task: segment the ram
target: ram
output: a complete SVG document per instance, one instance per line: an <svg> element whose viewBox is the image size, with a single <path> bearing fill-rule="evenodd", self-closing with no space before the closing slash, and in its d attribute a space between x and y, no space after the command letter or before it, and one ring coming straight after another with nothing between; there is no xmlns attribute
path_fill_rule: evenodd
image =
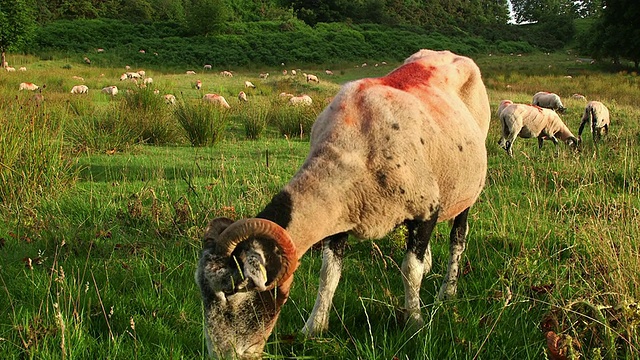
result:
<svg viewBox="0 0 640 360"><path fill-rule="evenodd" d="M555 111L533 105L512 103L507 106L498 114L502 125L502 136L498 143L509 155L513 157L513 152L512 147L516 137L527 138L537 137L539 148L541 148L545 139L551 140L557 146L558 142L558 138L574 149L578 146L578 140L564 123Z"/></svg>
<svg viewBox="0 0 640 360"><path fill-rule="evenodd" d="M595 144L600 140L601 136L608 134L610 123L610 116L608 108L602 103L598 101L590 101L587 105L584 112L578 132L579 136L578 137L579 141L583 141L581 135L587 122L589 122L594 142Z"/></svg>
<svg viewBox="0 0 640 360"><path fill-rule="evenodd" d="M437 222L453 220L450 238L450 260L438 298L452 298L456 292L460 258L465 247L469 210L484 188L487 166L486 140L490 118L490 109L487 94L478 68L472 60L446 51L421 50L407 59L403 65L382 78L369 78L347 83L318 117L312 128L310 152L298 172L256 217L235 221L225 218L217 218L210 221L205 231L203 247L196 274L204 305L207 343L211 356L223 358L252 358L260 355L287 298L299 259L316 243L323 241L323 259L317 300L303 331L308 334L319 334L327 329L332 299L341 274L342 254L349 233L358 238L379 239L404 222L408 227L407 252L401 268L405 289L405 319L411 327L423 325L419 293L423 276L431 267L430 236Z"/></svg>

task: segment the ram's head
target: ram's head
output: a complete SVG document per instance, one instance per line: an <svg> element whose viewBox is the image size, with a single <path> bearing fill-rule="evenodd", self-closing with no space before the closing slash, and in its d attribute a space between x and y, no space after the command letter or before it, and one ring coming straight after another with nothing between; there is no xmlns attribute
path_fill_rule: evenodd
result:
<svg viewBox="0 0 640 360"><path fill-rule="evenodd" d="M196 273L196 281L200 288L203 300L206 327L205 334L210 355L215 358L229 358L248 359L261 357L264 346L275 325L281 308L288 296L293 274L297 266L296 248L286 230L271 221L256 218L240 220L236 222L226 218L216 218L209 222L203 240L203 248Z"/></svg>

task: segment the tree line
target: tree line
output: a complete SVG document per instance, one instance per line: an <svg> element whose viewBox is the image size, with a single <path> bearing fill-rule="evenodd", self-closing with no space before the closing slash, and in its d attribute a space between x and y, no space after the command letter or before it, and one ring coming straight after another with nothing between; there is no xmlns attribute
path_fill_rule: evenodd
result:
<svg viewBox="0 0 640 360"><path fill-rule="evenodd" d="M456 36L474 35L490 41L526 41L544 50L559 48L575 39L574 19L592 19L592 25L578 43L581 52L598 58L627 59L635 62L636 67L640 61L640 8L634 3L638 0L491 0L483 1L461 0L213 0L0 0L0 50L4 51L21 43L33 29L61 20L111 19L146 24L158 22L168 22L179 28L181 36L206 36L223 34L231 28L227 24L267 21L283 22L283 31L292 22L301 21L312 27L322 23L375 24L393 28L408 27L422 33L433 32ZM530 28L513 24L537 24L538 32L531 33Z"/></svg>

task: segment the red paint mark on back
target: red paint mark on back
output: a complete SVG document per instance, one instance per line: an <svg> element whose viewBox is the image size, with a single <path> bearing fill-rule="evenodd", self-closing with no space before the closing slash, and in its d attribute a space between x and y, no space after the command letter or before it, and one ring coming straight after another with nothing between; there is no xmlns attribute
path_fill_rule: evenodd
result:
<svg viewBox="0 0 640 360"><path fill-rule="evenodd" d="M434 67L426 67L417 62L413 62L404 65L396 69L386 76L379 79L380 84L392 87L400 90L407 91L411 89L428 83L433 74Z"/></svg>

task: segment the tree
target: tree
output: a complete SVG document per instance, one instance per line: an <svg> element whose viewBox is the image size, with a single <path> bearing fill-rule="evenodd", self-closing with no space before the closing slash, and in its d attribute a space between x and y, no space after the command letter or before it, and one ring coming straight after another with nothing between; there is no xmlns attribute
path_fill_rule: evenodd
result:
<svg viewBox="0 0 640 360"><path fill-rule="evenodd" d="M517 23L541 22L550 17L555 17L561 15L568 15L575 18L577 15L576 3L572 0L510 0L515 18Z"/></svg>
<svg viewBox="0 0 640 360"><path fill-rule="evenodd" d="M34 17L30 9L25 0L0 0L0 46L2 66L4 68L6 60L6 52L10 47L14 46L27 39L32 32L35 26Z"/></svg>
<svg viewBox="0 0 640 360"><path fill-rule="evenodd" d="M594 35L594 40L591 45L592 53L596 58L601 58L608 57L613 58L616 63L622 58L633 61L636 68L640 66L640 8L637 3L637 0L604 0L600 19L596 23L593 30Z"/></svg>
<svg viewBox="0 0 640 360"><path fill-rule="evenodd" d="M223 0L192 0L190 6L185 8L187 15L188 28L192 33L197 35L201 34L205 35L214 32L218 26L228 19L229 12Z"/></svg>

